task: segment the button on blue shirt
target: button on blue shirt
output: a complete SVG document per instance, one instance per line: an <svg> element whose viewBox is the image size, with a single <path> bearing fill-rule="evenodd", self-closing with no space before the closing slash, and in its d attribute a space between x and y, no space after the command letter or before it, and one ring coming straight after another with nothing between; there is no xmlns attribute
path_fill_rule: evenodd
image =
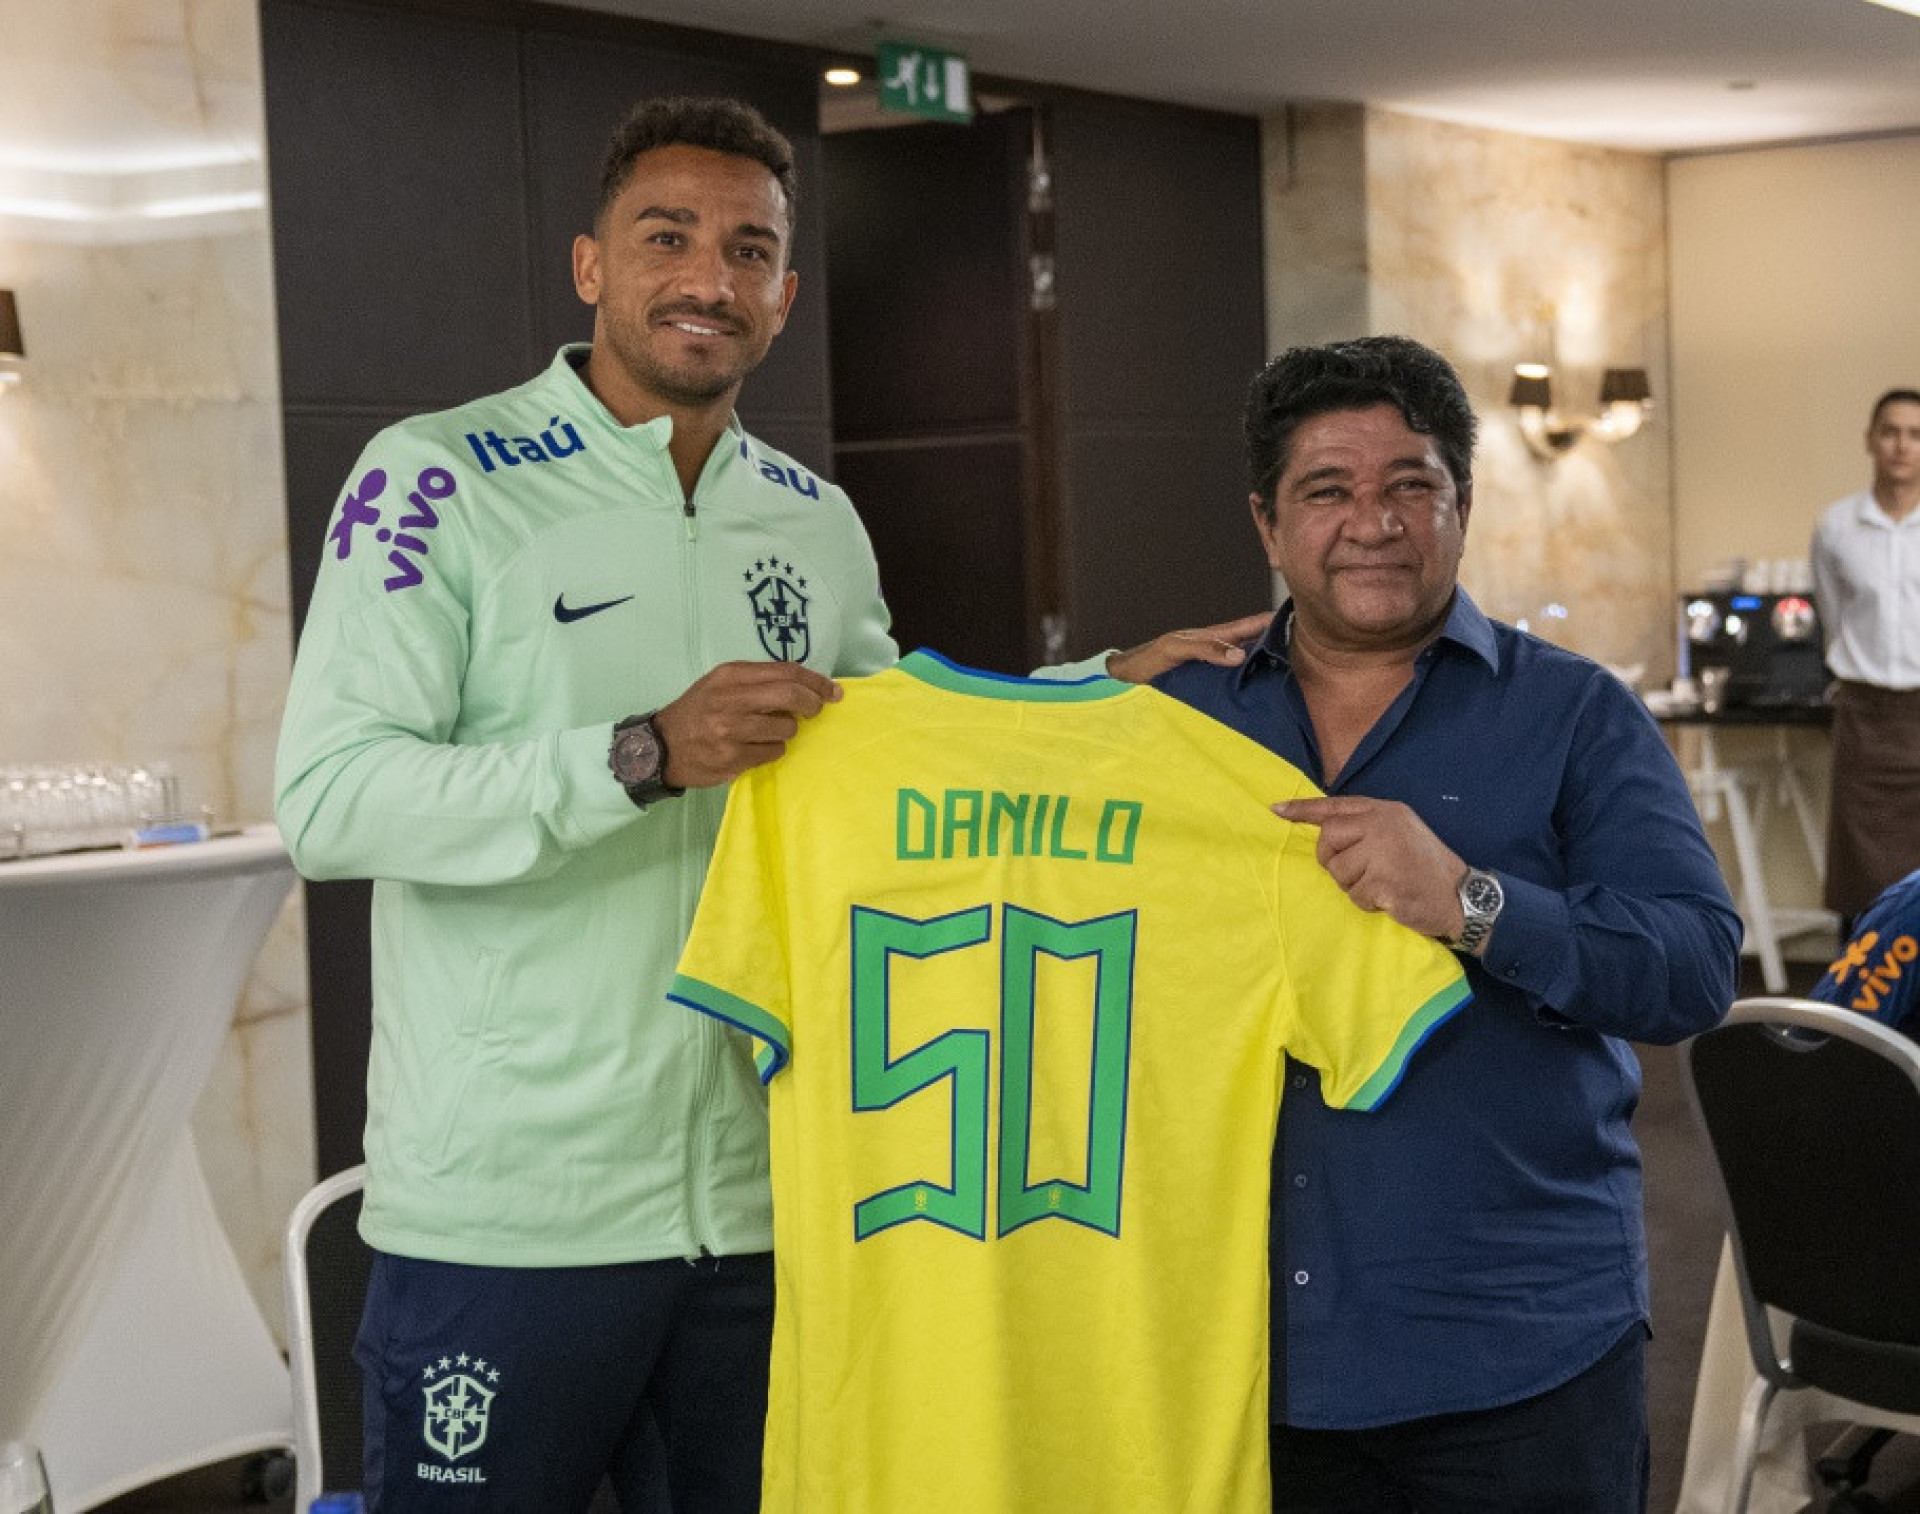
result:
<svg viewBox="0 0 1920 1514"><path fill-rule="evenodd" d="M1273 1417L1301 1428L1359 1428L1510 1403L1560 1385L1590 1366L1648 1310L1640 1161L1628 1124L1639 1096L1639 1066L1626 1040L1672 1043L1716 1024L1733 998L1741 927L1679 771L1656 725L1630 690L1598 666L1487 618L1458 591L1441 636L1419 656L1413 678L1337 774L1324 774L1304 696L1289 667L1285 608L1239 669L1187 663L1158 680L1163 689L1246 734L1318 779L1329 793L1404 801L1460 857L1499 876L1507 901L1481 960L1465 959L1474 1000L1434 1032L1387 1103L1369 1114L1328 1109L1313 1068L1291 1064L1274 1163L1271 1275L1274 1298Z"/></svg>

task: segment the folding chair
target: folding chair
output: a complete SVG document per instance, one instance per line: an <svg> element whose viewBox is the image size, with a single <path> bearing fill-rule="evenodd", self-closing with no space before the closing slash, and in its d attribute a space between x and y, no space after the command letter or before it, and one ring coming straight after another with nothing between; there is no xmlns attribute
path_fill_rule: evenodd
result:
<svg viewBox="0 0 1920 1514"><path fill-rule="evenodd" d="M1778 1393L1813 1388L1845 1401L1841 1408L1854 1423L1920 1432L1920 1290L1912 1286L1914 1259L1920 1252L1920 1044L1854 1012L1810 1000L1763 996L1736 1002L1724 1024L1682 1046L1690 1097L1713 1150L1726 1200L1753 1374L1743 1403L1727 1514L1744 1514L1765 1419ZM1864 1470L1857 1465L1824 1469L1837 1478Z"/></svg>
<svg viewBox="0 0 1920 1514"><path fill-rule="evenodd" d="M304 1511L323 1490L358 1490L362 1485L362 1405L360 1373L352 1359L352 1346L361 1319L373 1255L357 1233L365 1169L358 1165L321 1181L294 1206L286 1234L283 1274L292 1381L296 1508Z"/></svg>

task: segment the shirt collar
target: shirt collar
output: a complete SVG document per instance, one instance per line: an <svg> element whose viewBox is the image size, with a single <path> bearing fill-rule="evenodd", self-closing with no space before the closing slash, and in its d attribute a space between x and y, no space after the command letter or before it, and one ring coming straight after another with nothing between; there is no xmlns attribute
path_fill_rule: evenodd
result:
<svg viewBox="0 0 1920 1514"><path fill-rule="evenodd" d="M1446 621L1435 643L1452 642L1481 659L1493 671L1498 671L1498 652L1493 625L1462 587L1456 587ZM1290 640L1294 603L1290 596L1280 608L1238 671L1238 678L1243 684L1258 668L1290 666Z"/></svg>
<svg viewBox="0 0 1920 1514"><path fill-rule="evenodd" d="M1856 519L1861 523L1896 530L1910 522L1920 518L1920 510L1909 511L1904 517L1894 518L1880 503L1870 487L1857 497Z"/></svg>

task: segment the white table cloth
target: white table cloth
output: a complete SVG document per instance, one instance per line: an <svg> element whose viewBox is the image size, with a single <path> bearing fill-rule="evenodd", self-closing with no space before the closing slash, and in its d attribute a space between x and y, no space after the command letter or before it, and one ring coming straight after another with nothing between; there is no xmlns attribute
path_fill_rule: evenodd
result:
<svg viewBox="0 0 1920 1514"><path fill-rule="evenodd" d="M233 837L153 850L80 853L0 863L0 1434L37 1442L46 1458L56 1508L76 1514L154 1479L291 1440L289 1376L216 1216L193 1146L188 1120L216 1060L247 973L294 880L290 863L271 825Z"/></svg>

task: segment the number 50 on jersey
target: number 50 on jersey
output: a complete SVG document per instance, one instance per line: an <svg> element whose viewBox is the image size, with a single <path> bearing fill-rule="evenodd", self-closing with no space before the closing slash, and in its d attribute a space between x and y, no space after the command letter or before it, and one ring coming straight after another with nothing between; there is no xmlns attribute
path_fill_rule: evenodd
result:
<svg viewBox="0 0 1920 1514"><path fill-rule="evenodd" d="M950 953L992 950L995 909L986 903L929 920L915 920L856 905L851 914L852 1092L856 1112L885 1111L910 1098L935 1096L944 1082L952 1110L950 1186L923 1177L861 1199L853 1212L857 1239L912 1220L929 1220L981 1240L988 1236L988 1163L996 1163L994 1233L1001 1236L1038 1219L1063 1218L1116 1236L1119 1232L1132 1026L1136 915L1132 912L1068 923L1009 904L1000 907L998 1122L991 1118L990 1078L995 1074L991 1031L954 1028L896 1055L891 1047L895 1005L893 958L935 959ZM1090 1063L1084 1084L1084 1179L1059 1174L1034 1179L1030 1167L1037 1119L1066 1112L1036 1110L1036 1099L1059 1093L1054 1082L1036 1078L1037 1044L1041 1038L1039 981L1042 957L1088 961L1093 971Z"/></svg>

